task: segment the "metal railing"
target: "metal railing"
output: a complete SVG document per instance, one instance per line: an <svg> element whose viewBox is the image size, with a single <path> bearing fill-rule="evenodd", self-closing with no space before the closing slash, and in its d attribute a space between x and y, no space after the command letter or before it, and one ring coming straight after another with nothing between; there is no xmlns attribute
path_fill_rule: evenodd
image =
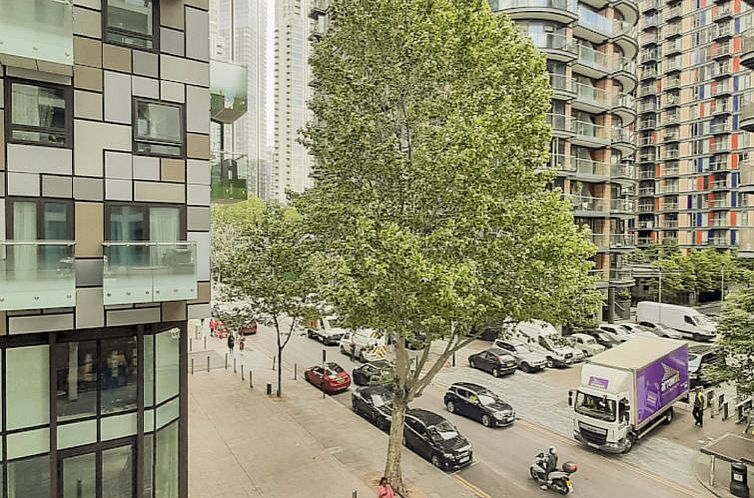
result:
<svg viewBox="0 0 754 498"><path fill-rule="evenodd" d="M590 66L599 68L605 72L609 72L611 65L607 55L588 46L580 44L577 44L578 59L579 63Z"/></svg>

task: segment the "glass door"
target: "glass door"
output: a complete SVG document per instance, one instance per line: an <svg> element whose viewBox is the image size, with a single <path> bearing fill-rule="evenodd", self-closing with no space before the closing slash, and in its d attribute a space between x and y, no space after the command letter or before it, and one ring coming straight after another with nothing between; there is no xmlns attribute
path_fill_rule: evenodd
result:
<svg viewBox="0 0 754 498"><path fill-rule="evenodd" d="M59 495L63 498L96 498L96 453L92 452L61 459L60 466L60 475L62 491Z"/></svg>
<svg viewBox="0 0 754 498"><path fill-rule="evenodd" d="M90 447L61 452L58 465L58 497L63 498L131 498L134 494L134 467L135 456L133 443L129 443L94 450Z"/></svg>

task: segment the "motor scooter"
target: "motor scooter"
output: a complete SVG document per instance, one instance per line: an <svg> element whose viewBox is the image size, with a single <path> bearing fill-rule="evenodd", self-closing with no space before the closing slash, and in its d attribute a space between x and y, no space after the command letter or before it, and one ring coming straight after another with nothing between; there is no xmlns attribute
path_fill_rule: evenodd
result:
<svg viewBox="0 0 754 498"><path fill-rule="evenodd" d="M574 462L568 461L564 462L560 470L553 470L548 474L546 473L547 463L549 456L544 453L541 453L536 456L534 461L530 466L530 476L535 480L541 484L546 485L548 489L554 490L562 495L567 495L573 492L574 488L571 479L571 475L577 471L577 466Z"/></svg>

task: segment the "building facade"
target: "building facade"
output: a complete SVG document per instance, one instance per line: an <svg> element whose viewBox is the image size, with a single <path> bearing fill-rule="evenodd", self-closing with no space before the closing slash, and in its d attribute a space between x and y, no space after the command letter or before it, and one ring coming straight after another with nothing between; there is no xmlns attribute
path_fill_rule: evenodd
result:
<svg viewBox="0 0 754 498"><path fill-rule="evenodd" d="M713 1L709 0L641 0L638 108L638 210L635 228L640 248L657 243L676 243L683 249L712 247L725 250L737 247L742 219L740 183L740 171L754 150L749 133L745 131L743 109L745 95L750 87L751 73L742 63L744 35L751 25L750 8L740 0Z"/></svg>
<svg viewBox="0 0 754 498"><path fill-rule="evenodd" d="M301 192L311 185L311 158L306 148L299 141L299 131L304 128L310 116L308 106L310 73L308 64L309 50L310 22L309 18L310 8L308 0L276 0L275 10L274 116L274 146L271 169L270 190L270 199L286 203L286 191Z"/></svg>
<svg viewBox="0 0 754 498"><path fill-rule="evenodd" d="M603 318L609 320L616 316L627 316L628 307L616 301L616 295L634 284L631 272L624 265L624 255L635 248L634 235L628 230L636 209L634 196L635 174L634 158L636 147L632 131L637 118L633 95L637 85L635 60L638 49L635 34L639 13L637 4L630 0L489 0L493 12L505 12L515 21L547 58L547 65L554 93L549 118L553 131L551 150L551 165L558 175L555 183L573 203L576 222L592 229L592 241L598 248L594 270L605 299Z"/></svg>
<svg viewBox="0 0 754 498"><path fill-rule="evenodd" d="M187 497L187 343L197 321L209 315L210 141L209 23L208 0L96 0L0 0L0 330L0 493L7 498L61 498L71 496Z"/></svg>

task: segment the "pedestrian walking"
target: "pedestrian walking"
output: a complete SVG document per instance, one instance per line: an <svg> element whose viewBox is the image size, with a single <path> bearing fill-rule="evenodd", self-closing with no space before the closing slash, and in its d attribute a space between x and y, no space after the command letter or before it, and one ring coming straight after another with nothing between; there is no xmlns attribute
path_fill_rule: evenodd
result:
<svg viewBox="0 0 754 498"><path fill-rule="evenodd" d="M239 351L241 356L243 356L244 351L245 347L245 335L243 334L239 334Z"/></svg>
<svg viewBox="0 0 754 498"><path fill-rule="evenodd" d="M395 498L394 492L387 478L388 477L381 477L379 485L377 489L377 498Z"/></svg>
<svg viewBox="0 0 754 498"><path fill-rule="evenodd" d="M227 344L230 351L230 354L233 355L235 342L235 339L232 333L228 333Z"/></svg>
<svg viewBox="0 0 754 498"><path fill-rule="evenodd" d="M703 427L704 407L704 396L701 390L698 388L694 396L694 403L692 413L694 417L695 421L695 426Z"/></svg>

